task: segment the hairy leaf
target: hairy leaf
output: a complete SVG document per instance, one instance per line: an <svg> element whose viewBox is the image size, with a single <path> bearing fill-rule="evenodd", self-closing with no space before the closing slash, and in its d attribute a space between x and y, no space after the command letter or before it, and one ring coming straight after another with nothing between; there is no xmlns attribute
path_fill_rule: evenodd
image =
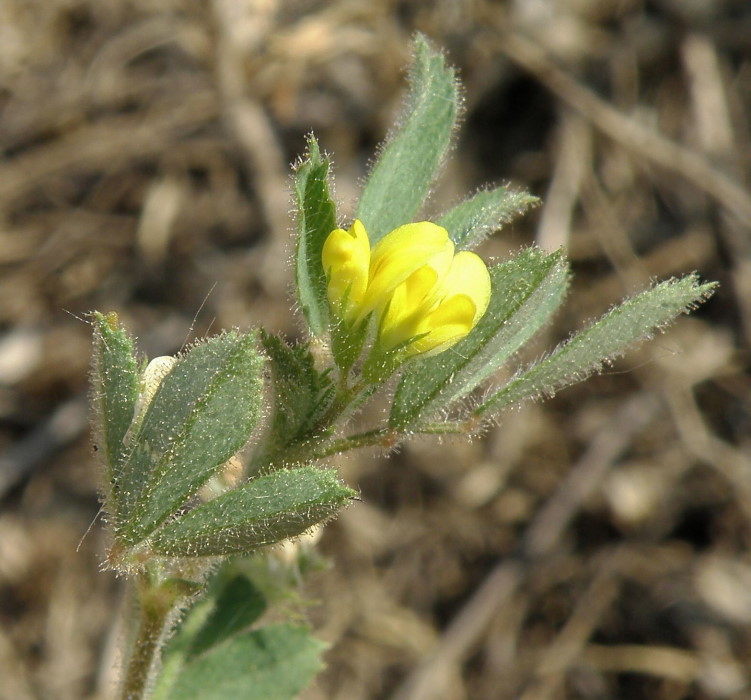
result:
<svg viewBox="0 0 751 700"><path fill-rule="evenodd" d="M245 574L239 573L236 567L226 563L209 580L205 595L195 600L181 620L165 646L162 656L162 665L151 700L166 697L188 662L249 631L250 627L259 620L268 607L267 599Z"/></svg>
<svg viewBox="0 0 751 700"><path fill-rule="evenodd" d="M290 444L309 435L331 403L334 393L334 387L328 372L321 374L315 367L315 362L308 345L291 346L277 336L262 333L261 339L264 348L270 360L274 391L274 412L270 429L269 443L271 450Z"/></svg>
<svg viewBox="0 0 751 700"><path fill-rule="evenodd" d="M511 191L504 187L489 190L482 190L470 198L451 209L436 222L448 231L452 240L459 249L472 249L502 225L511 221L539 202L538 198L526 192L520 191Z"/></svg>
<svg viewBox="0 0 751 700"><path fill-rule="evenodd" d="M601 368L603 364L623 354L630 345L649 336L654 330L664 327L678 316L709 297L713 293L716 283L699 284L697 276L693 274L683 278L665 281L629 299L605 315L595 323L560 346L550 355L521 373L492 395L477 411L478 415L494 413L524 400L545 395L551 396L559 389L582 380Z"/></svg>
<svg viewBox="0 0 751 700"><path fill-rule="evenodd" d="M313 335L320 337L326 333L329 318L326 280L321 259L323 244L330 233L337 227L335 206L329 191L329 160L321 154L316 140L311 134L308 139L308 156L297 168L295 176L295 186L298 220L298 233L295 259L297 297L308 325Z"/></svg>
<svg viewBox="0 0 751 700"><path fill-rule="evenodd" d="M233 637L206 650L203 654L190 657L181 667L174 669L166 668L173 671L157 681L157 686L153 696L154 700L272 700L294 700L322 668L321 655L326 646L312 636L307 628L286 623L270 625Z"/></svg>
<svg viewBox="0 0 751 700"><path fill-rule="evenodd" d="M135 435L131 439L133 449L126 466L134 478L123 483L127 521L118 527L118 536L124 544L134 544L146 536L166 518L180 508L188 498L246 443L261 414L263 359L256 347L256 335L231 331L196 345L180 358L158 388Z"/></svg>
<svg viewBox="0 0 751 700"><path fill-rule="evenodd" d="M430 187L450 145L459 109L459 91L453 69L446 65L442 54L432 49L424 37L419 34L415 40L415 57L409 77L410 87L405 110L399 121L401 125L385 143L367 181L358 206L357 217L363 222L373 243L398 226L411 221L421 207L429 192Z"/></svg>
<svg viewBox="0 0 751 700"><path fill-rule="evenodd" d="M498 370L549 318L561 303L568 285L568 269L559 252L546 255L542 250L529 248L511 260L491 268L491 298L487 311L476 327L467 337L451 349L434 357L415 362L403 376L395 394L390 417L391 427L401 429L415 425L421 418L425 420L465 396Z"/></svg>
<svg viewBox="0 0 751 700"><path fill-rule="evenodd" d="M253 479L243 486L228 492L166 524L153 535L150 544L155 553L171 556L195 556L222 555L246 552L299 535L314 525L328 520L357 494L341 483L335 471L310 467L289 470L281 470Z"/></svg>
<svg viewBox="0 0 751 700"><path fill-rule="evenodd" d="M94 329L94 344L91 383L92 417L95 440L105 466L105 492L107 496L107 505L113 517L117 518L119 501L117 485L128 478L122 474L126 455L125 439L133 419L138 395L138 369L132 338L119 326L116 313L104 315L94 312L92 324Z"/></svg>

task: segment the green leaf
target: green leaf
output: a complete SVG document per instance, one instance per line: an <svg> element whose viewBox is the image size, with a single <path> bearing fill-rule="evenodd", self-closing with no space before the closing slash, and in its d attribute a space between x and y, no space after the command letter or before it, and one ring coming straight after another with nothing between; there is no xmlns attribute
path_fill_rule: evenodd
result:
<svg viewBox="0 0 751 700"><path fill-rule="evenodd" d="M107 496L107 506L112 516L118 517L118 495L116 485L124 479L122 471L126 454L125 439L134 416L138 393L138 367L132 338L119 326L116 314L112 313L105 316L99 313L93 313L94 343L91 379L92 420L96 444L105 465L105 489Z"/></svg>
<svg viewBox="0 0 751 700"><path fill-rule="evenodd" d="M314 525L329 519L355 496L355 492L341 483L335 471L313 467L305 467L291 470L280 470L265 476L254 478L242 487L230 491L166 524L154 534L150 542L153 552L167 556L211 556L246 552L299 535Z"/></svg>
<svg viewBox="0 0 751 700"><path fill-rule="evenodd" d="M452 240L459 249L471 249L503 225L524 213L528 208L539 203L538 198L524 191L511 191L504 187L489 190L482 190L469 199L452 208L436 222L448 231Z"/></svg>
<svg viewBox="0 0 751 700"><path fill-rule="evenodd" d="M443 55L432 49L425 38L418 34L414 43L415 58L409 77L410 87L405 110L400 119L401 125L386 142L364 188L356 215L364 224L373 243L398 226L411 221L421 207L429 192L430 187L450 145L459 110L459 90L453 69L446 66Z"/></svg>
<svg viewBox="0 0 751 700"><path fill-rule="evenodd" d="M495 413L508 406L544 395L551 396L561 388L582 380L624 352L636 342L647 338L657 329L663 328L680 314L685 313L713 294L717 283L698 284L698 276L692 274L682 278L665 281L642 293L629 299L605 315L595 323L560 346L550 355L521 373L489 398L477 411L478 415Z"/></svg>
<svg viewBox="0 0 751 700"><path fill-rule="evenodd" d="M195 600L166 644L163 654L162 664L152 700L165 697L188 662L247 631L267 610L267 599L247 576L237 572L235 567L226 563L211 577L205 596Z"/></svg>
<svg viewBox="0 0 751 700"><path fill-rule="evenodd" d="M517 257L490 269L491 279L491 297L487 311L476 327L465 339L444 353L414 363L402 378L395 394L390 417L390 426L396 429L403 429L446 409L473 390L500 368L550 317L563 300L568 284L568 269L559 252L548 255L538 249L531 248L521 252Z"/></svg>
<svg viewBox="0 0 751 700"><path fill-rule="evenodd" d="M335 206L329 191L329 160L321 155L317 140L311 134L308 139L308 157L297 167L295 177L295 189L298 219L298 233L295 260L297 298L312 334L319 337L324 335L328 326L329 317L326 280L321 259L324 241L337 226Z"/></svg>
<svg viewBox="0 0 751 700"><path fill-rule="evenodd" d="M209 599L213 604L203 623L190 640L187 650L187 657L195 657L241 632L247 629L260 618L267 608L266 598L245 576L239 574L222 583L217 592Z"/></svg>
<svg viewBox="0 0 751 700"><path fill-rule="evenodd" d="M332 402L335 388L329 372L321 373L315 368L315 361L308 345L291 346L279 337L264 332L261 336L262 345L270 361L274 388L274 414L272 419L268 441L270 451L274 450L302 439L311 433Z"/></svg>
<svg viewBox="0 0 751 700"><path fill-rule="evenodd" d="M118 527L117 536L125 545L137 543L176 510L231 457L245 445L261 414L263 359L256 347L256 335L231 331L198 344L181 357L162 382L148 407L137 434L131 439L133 450L127 462L128 479L123 483L123 493L127 500L126 521Z"/></svg>
<svg viewBox="0 0 751 700"><path fill-rule="evenodd" d="M153 700L279 700L294 700L322 668L321 655L326 645L312 637L307 628L286 623L269 625L237 636L214 646L201 655L191 657L167 683L158 681Z"/></svg>

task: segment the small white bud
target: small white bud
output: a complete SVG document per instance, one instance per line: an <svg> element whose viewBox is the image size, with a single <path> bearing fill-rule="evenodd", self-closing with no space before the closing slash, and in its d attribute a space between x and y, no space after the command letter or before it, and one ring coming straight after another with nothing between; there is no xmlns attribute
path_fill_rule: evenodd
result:
<svg viewBox="0 0 751 700"><path fill-rule="evenodd" d="M144 370L140 380L140 388L134 411L134 415L130 426L123 439L123 444L128 444L132 437L134 431L139 424L162 382L172 369L177 361L175 356L159 356L151 360Z"/></svg>

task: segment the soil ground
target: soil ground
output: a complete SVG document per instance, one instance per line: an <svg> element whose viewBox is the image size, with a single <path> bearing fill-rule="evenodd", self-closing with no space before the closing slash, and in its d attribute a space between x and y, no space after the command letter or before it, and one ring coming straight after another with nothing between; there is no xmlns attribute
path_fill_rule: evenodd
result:
<svg viewBox="0 0 751 700"><path fill-rule="evenodd" d="M421 30L446 50L465 84L466 112L454 155L433 195L429 217L486 183L511 182L544 198L543 206L499 232L480 252L497 260L529 244L566 249L575 276L568 303L532 349L533 357L649 282L695 271L722 284L714 299L599 375L548 400L507 413L499 425L472 442L419 440L390 455L364 452L337 461L343 476L363 497L327 530L319 546L333 564L304 587L314 626L331 645L326 670L304 697L309 700L442 700L550 699L707 700L751 697L751 476L749 344L751 340L751 7L746 0L450 1L292 0L3 0L0 7L0 698L4 700L105 700L112 696L114 630L123 583L100 569L106 543L98 519L98 474L85 419L90 328L79 319L89 310L116 310L149 356L175 352L187 339L224 327L257 325L300 338L302 325L290 307L292 231L289 167L303 151L305 134L313 130L334 161L341 220L348 221L369 160L398 108L412 32Z"/></svg>

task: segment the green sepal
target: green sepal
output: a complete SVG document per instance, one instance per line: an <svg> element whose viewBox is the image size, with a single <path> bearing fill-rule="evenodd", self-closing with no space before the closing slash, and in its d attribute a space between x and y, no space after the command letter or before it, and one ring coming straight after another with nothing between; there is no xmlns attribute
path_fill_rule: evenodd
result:
<svg viewBox="0 0 751 700"><path fill-rule="evenodd" d="M344 372L348 372L356 362L360 356L369 333L370 323L370 314L366 319L350 324L343 320L341 320L331 326L331 352L338 367Z"/></svg>
<svg viewBox="0 0 751 700"><path fill-rule="evenodd" d="M230 491L166 524L153 534L148 545L154 553L169 556L209 556L245 553L301 534L316 524L327 521L356 496L355 492L341 483L335 471L313 467L303 467L289 470L283 469L264 476L254 478L243 486Z"/></svg>
<svg viewBox="0 0 751 700"><path fill-rule="evenodd" d="M438 170L450 145L458 116L460 100L458 83L452 68L446 65L443 54L431 48L424 36L417 34L414 43L414 58L409 77L410 87L404 111L398 121L401 125L385 143L367 181L360 200L356 215L363 223L373 244L393 229L412 220L423 204Z"/></svg>
<svg viewBox="0 0 751 700"><path fill-rule="evenodd" d="M480 191L470 198L454 207L443 215L436 223L445 228L449 233L451 239L459 249L472 249L503 225L521 215L531 207L537 205L540 199L524 191L513 191L503 187Z"/></svg>
<svg viewBox="0 0 751 700"><path fill-rule="evenodd" d="M274 401L274 411L267 440L266 451L270 452L308 437L313 432L333 401L335 390L329 371L319 372L315 366L315 361L308 344L291 346L279 337L262 331L261 338L262 345L270 361L273 385Z"/></svg>
<svg viewBox="0 0 751 700"><path fill-rule="evenodd" d="M698 275L692 274L682 278L665 281L627 300L607 313L596 322L561 345L546 358L530 366L489 397L475 412L479 416L497 413L503 409L526 400L553 395L564 387L583 380L623 353L636 342L650 337L655 330L663 328L682 313L686 313L714 293L716 283L699 284Z"/></svg>
<svg viewBox="0 0 751 700"><path fill-rule="evenodd" d="M396 390L390 416L390 427L401 430L410 427L416 427L420 420L427 420L463 398L493 374L528 340L542 327L562 302L568 285L568 268L560 253L547 254L540 249L528 248L511 260L490 268L491 284L491 298L486 313L469 335L452 348L438 355L414 362L404 374Z"/></svg>
<svg viewBox="0 0 751 700"><path fill-rule="evenodd" d="M138 362L135 355L133 340L121 326L115 313L104 315L96 312L91 315L94 332L94 343L91 376L91 399L94 440L105 467L104 483L105 505L113 517L117 518L119 510L119 485L128 478L121 473L125 466L126 450L125 439L133 419L138 395Z"/></svg>
<svg viewBox="0 0 751 700"><path fill-rule="evenodd" d="M123 485L122 491L126 505L122 514L123 520L116 524L116 538L126 546L139 542L164 520L183 506L186 500L246 444L262 413L263 356L258 352L256 335L230 331L197 344L181 356L161 383L147 409L137 432L130 440L132 451L126 463L126 472L129 478Z"/></svg>
<svg viewBox="0 0 751 700"><path fill-rule="evenodd" d="M316 138L311 134L308 138L308 156L296 167L295 182L298 232L295 257L295 278L298 302L313 336L324 337L329 323L329 312L327 294L327 284L322 263L322 252L324 243L329 234L337 227L335 205L330 194L329 179L330 161L321 154Z"/></svg>

